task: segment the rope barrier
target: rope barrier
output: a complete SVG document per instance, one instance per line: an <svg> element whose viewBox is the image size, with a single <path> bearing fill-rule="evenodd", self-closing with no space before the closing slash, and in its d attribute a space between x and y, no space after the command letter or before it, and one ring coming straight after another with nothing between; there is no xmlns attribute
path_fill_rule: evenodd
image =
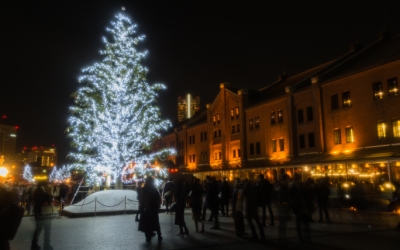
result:
<svg viewBox="0 0 400 250"><path fill-rule="evenodd" d="M115 205L110 206L102 204L102 203L97 200L97 204L98 203L103 206L108 207L114 207L120 205L123 201L124 203L125 199L123 200L117 204Z"/></svg>
<svg viewBox="0 0 400 250"><path fill-rule="evenodd" d="M104 204L97 200L96 199L96 203L98 203L103 206L108 207L114 207L119 205L126 200L128 201L135 202L140 202L136 200L126 199L125 199L123 200L117 204L115 205L109 206ZM82 205L83 204L77 205L79 204L71 204L68 206L83 206L88 205L94 202L95 202L95 200L91 200L93 201L86 203Z"/></svg>
<svg viewBox="0 0 400 250"><path fill-rule="evenodd" d="M90 204L94 202L94 200L88 203L85 203L84 205L80 204L82 205L73 204L69 205L70 206L84 206Z"/></svg>

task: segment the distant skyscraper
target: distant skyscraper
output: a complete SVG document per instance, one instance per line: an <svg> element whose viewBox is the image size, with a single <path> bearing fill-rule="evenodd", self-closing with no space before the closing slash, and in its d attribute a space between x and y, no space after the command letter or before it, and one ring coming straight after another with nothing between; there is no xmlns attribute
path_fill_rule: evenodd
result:
<svg viewBox="0 0 400 250"><path fill-rule="evenodd" d="M5 161L6 160L10 157L13 157L16 151L16 141L17 131L16 127L12 126L4 125L0 124L0 156L4 156Z"/></svg>
<svg viewBox="0 0 400 250"><path fill-rule="evenodd" d="M182 121L191 117L200 109L200 97L192 98L190 94L189 94L184 98L180 96L178 98L178 121Z"/></svg>

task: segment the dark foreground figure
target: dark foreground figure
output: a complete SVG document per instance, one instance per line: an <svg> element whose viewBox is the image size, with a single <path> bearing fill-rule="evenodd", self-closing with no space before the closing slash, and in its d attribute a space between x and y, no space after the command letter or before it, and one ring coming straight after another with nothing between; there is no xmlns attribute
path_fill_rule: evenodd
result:
<svg viewBox="0 0 400 250"><path fill-rule="evenodd" d="M161 204L161 197L157 189L154 185L154 180L152 177L148 177L145 182L145 186L141 189L140 202L143 207L140 216L139 226L138 230L145 233L146 241L150 242L152 237L155 236L155 232L157 232L158 240L159 241L163 240L162 239L159 221L158 211Z"/></svg>

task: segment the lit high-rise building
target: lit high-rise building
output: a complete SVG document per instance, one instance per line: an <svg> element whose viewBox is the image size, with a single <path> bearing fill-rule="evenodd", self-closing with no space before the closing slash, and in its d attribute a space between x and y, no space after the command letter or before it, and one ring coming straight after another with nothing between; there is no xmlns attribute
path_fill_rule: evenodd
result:
<svg viewBox="0 0 400 250"><path fill-rule="evenodd" d="M192 98L190 94L189 94L184 98L180 96L178 98L178 122L188 119L194 115L194 114L200 110L200 97L198 97Z"/></svg>
<svg viewBox="0 0 400 250"><path fill-rule="evenodd" d="M6 161L8 157L13 157L16 151L16 143L17 131L16 127L12 126L4 125L0 124L0 156L4 156L3 157Z"/></svg>

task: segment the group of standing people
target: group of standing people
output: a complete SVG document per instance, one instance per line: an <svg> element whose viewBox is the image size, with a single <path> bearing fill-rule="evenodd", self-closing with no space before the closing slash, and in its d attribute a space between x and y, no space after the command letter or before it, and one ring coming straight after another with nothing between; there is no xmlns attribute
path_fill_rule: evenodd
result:
<svg viewBox="0 0 400 250"><path fill-rule="evenodd" d="M296 223L296 230L300 241L306 243L310 241L310 229L309 224L312 220L312 214L315 209L315 201L318 205L319 211L319 222L323 222L325 214L325 222L331 223L327 207L330 193L328 180L323 178L314 183L312 179L303 182L300 175L295 174L292 180L287 174L282 175L280 180L272 185L261 173L255 183L247 179L243 180L236 179L232 186L225 177L220 183L213 177L207 176L203 183L199 178L193 178L191 182L181 178L175 180L169 179L158 191L152 178L148 178L138 189L138 193L140 204L140 215L139 230L145 232L147 242L157 234L160 242L162 239L158 216L158 209L161 204L165 205L167 214L175 213L175 225L179 226L178 236L190 236L184 217L185 207L189 206L192 210L192 218L197 232L205 233L204 221L214 222L210 229L220 230L219 216L232 216L234 221L236 234L239 238L245 235L245 220L251 231L251 239L258 240L266 240L264 227L275 226L275 217L272 208L272 200L276 201L276 210L278 214L278 230L279 238L286 239L286 226L293 212ZM207 210L211 211L210 216L206 218ZM267 220L267 210L269 214L269 224ZM231 214L228 212L231 205ZM261 210L260 216L258 210Z"/></svg>

